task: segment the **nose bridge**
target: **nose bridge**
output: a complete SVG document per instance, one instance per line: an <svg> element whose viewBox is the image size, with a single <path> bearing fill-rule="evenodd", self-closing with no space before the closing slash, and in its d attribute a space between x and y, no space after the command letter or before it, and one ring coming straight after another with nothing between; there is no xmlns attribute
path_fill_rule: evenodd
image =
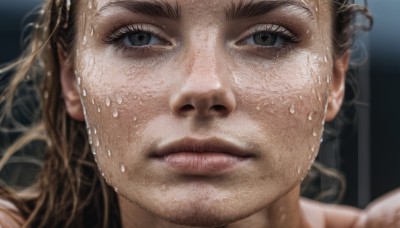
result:
<svg viewBox="0 0 400 228"><path fill-rule="evenodd" d="M230 84L229 73L227 69L227 65L223 63L222 52L214 42L209 40L203 40L190 46L185 53L181 62L182 76L180 86L171 99L171 105L172 109L175 113L180 115L213 116L227 115L233 110L236 104Z"/></svg>

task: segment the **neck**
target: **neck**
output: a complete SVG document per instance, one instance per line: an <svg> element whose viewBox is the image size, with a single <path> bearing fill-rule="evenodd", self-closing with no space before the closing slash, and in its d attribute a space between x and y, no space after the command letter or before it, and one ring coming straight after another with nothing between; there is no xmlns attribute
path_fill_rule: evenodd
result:
<svg viewBox="0 0 400 228"><path fill-rule="evenodd" d="M265 208L254 214L248 217L225 226L227 228L233 228L252 227L257 228L280 227L309 227L309 226L300 207L299 185L290 192L278 200L272 203ZM135 228L142 227L167 228L183 228L188 226L177 225L170 223L139 207L135 204L118 195L121 212L122 226Z"/></svg>

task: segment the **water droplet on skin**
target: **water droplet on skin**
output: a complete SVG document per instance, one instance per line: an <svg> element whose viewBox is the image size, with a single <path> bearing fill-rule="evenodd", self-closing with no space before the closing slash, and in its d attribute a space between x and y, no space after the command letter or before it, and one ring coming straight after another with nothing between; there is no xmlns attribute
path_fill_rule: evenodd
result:
<svg viewBox="0 0 400 228"><path fill-rule="evenodd" d="M328 84L330 83L331 79L330 75L328 75L326 80Z"/></svg>
<svg viewBox="0 0 400 228"><path fill-rule="evenodd" d="M96 127L94 127L93 132L96 136L97 133L97 131Z"/></svg>
<svg viewBox="0 0 400 228"><path fill-rule="evenodd" d="M323 101L322 100L320 94L318 92L317 97L319 102Z"/></svg>
<svg viewBox="0 0 400 228"><path fill-rule="evenodd" d="M121 172L125 173L123 172L125 172L125 168L124 163L123 165L121 162L120 167Z"/></svg>
<svg viewBox="0 0 400 228"><path fill-rule="evenodd" d="M327 63L328 61L327 56L324 56L324 62Z"/></svg>
<svg viewBox="0 0 400 228"><path fill-rule="evenodd" d="M89 144L92 145L93 142L92 137L93 136L89 135L88 140L89 140Z"/></svg>
<svg viewBox="0 0 400 228"><path fill-rule="evenodd" d="M312 134L315 138L317 136L317 132L316 134L315 130L313 130Z"/></svg>
<svg viewBox="0 0 400 228"><path fill-rule="evenodd" d="M134 122L137 121L138 117L135 115L134 114L133 119Z"/></svg>
<svg viewBox="0 0 400 228"><path fill-rule="evenodd" d="M295 104L293 103L290 107L289 111L290 111L291 114L294 114L295 112Z"/></svg>
<svg viewBox="0 0 400 228"><path fill-rule="evenodd" d="M109 149L108 148L107 153L108 157L111 157L111 150Z"/></svg>
<svg viewBox="0 0 400 228"><path fill-rule="evenodd" d="M95 104L94 100L95 99L91 98L91 103L94 104Z"/></svg>
<svg viewBox="0 0 400 228"><path fill-rule="evenodd" d="M86 45L87 43L87 38L85 34L83 37L82 44L82 45Z"/></svg>
<svg viewBox="0 0 400 228"><path fill-rule="evenodd" d="M88 9L92 9L93 5L92 6L92 1L90 0L88 2Z"/></svg>
<svg viewBox="0 0 400 228"><path fill-rule="evenodd" d="M99 140L100 139L96 138L95 145L98 147L100 144Z"/></svg>
<svg viewBox="0 0 400 228"><path fill-rule="evenodd" d="M93 36L94 32L94 30L93 26L91 27L90 36Z"/></svg>
<svg viewBox="0 0 400 228"><path fill-rule="evenodd" d="M300 100L304 99L303 98L302 95L299 96Z"/></svg>
<svg viewBox="0 0 400 228"><path fill-rule="evenodd" d="M114 118L118 117L119 114L117 110L114 108L113 111L112 115L114 116L112 117L116 117Z"/></svg>
<svg viewBox="0 0 400 228"><path fill-rule="evenodd" d="M117 187L116 188L115 186L114 190L117 194L119 190Z"/></svg>
<svg viewBox="0 0 400 228"><path fill-rule="evenodd" d="M313 111L311 111L308 116L308 120L310 120L310 122L313 118Z"/></svg>
<svg viewBox="0 0 400 228"><path fill-rule="evenodd" d="M87 95L87 93L85 89L83 89L82 94L85 98Z"/></svg>
<svg viewBox="0 0 400 228"><path fill-rule="evenodd" d="M117 102L118 104L122 104L122 97L117 97Z"/></svg>
<svg viewBox="0 0 400 228"><path fill-rule="evenodd" d="M92 149L92 154L95 155L96 155L96 151L93 147ZM96 162L97 164L97 161Z"/></svg>
<svg viewBox="0 0 400 228"><path fill-rule="evenodd" d="M315 150L315 146L314 145L311 147L311 151L314 152Z"/></svg>
<svg viewBox="0 0 400 228"><path fill-rule="evenodd" d="M80 87L81 83L81 77L78 76L77 79L77 83Z"/></svg>
<svg viewBox="0 0 400 228"><path fill-rule="evenodd" d="M101 112L100 107L97 107L97 111L100 113Z"/></svg>
<svg viewBox="0 0 400 228"><path fill-rule="evenodd" d="M106 175L102 172L101 174L103 178L105 176Z"/></svg>
<svg viewBox="0 0 400 228"><path fill-rule="evenodd" d="M106 100L106 106L109 107L111 103L111 101L109 97L107 97Z"/></svg>
<svg viewBox="0 0 400 228"><path fill-rule="evenodd" d="M260 107L259 104L256 108L259 112L260 108Z"/></svg>
<svg viewBox="0 0 400 228"><path fill-rule="evenodd" d="M301 172L301 167L298 167L297 172L299 175Z"/></svg>

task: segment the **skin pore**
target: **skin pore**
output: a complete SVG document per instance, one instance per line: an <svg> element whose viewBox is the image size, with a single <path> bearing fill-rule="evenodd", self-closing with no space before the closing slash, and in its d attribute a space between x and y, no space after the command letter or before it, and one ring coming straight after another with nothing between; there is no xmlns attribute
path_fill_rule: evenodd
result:
<svg viewBox="0 0 400 228"><path fill-rule="evenodd" d="M349 55L333 58L331 33L332 23L331 0L252 1L248 0L203 1L177 0L155 1L128 1L90 0L80 2L78 7L76 49L70 62L59 49L61 80L66 107L71 117L87 123L91 146L100 171L109 184L119 193L122 220L125 227L175 227L179 224L195 226L263 227L307 227L315 223L304 215L300 206L299 185L309 169L317 154L325 121L332 120L338 111L343 97L344 78Z"/></svg>

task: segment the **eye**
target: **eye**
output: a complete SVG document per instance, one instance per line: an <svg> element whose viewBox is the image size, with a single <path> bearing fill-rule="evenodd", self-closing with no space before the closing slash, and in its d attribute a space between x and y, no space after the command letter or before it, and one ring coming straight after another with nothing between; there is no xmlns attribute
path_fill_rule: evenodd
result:
<svg viewBox="0 0 400 228"><path fill-rule="evenodd" d="M237 44L244 45L254 45L273 48L278 47L282 47L290 43L297 43L297 37L287 29L281 26L277 25L263 25L252 29L247 33L248 35Z"/></svg>
<svg viewBox="0 0 400 228"><path fill-rule="evenodd" d="M108 44L112 44L116 46L123 46L129 48L139 48L151 46L156 45L156 46L163 45L169 45L171 44L164 39L160 38L159 31L155 26L146 25L137 25L131 25L123 27L107 36L104 41Z"/></svg>
<svg viewBox="0 0 400 228"><path fill-rule="evenodd" d="M260 32L255 34L254 34L245 40L246 43L250 44L254 44L264 46L273 46L282 45L283 42L284 44L284 40L277 34L276 34L269 32Z"/></svg>
<svg viewBox="0 0 400 228"><path fill-rule="evenodd" d="M149 32L142 31L138 31L136 32L132 32L127 34L123 36L122 37L121 41L124 45L129 46L138 46L155 45L160 44L162 43L159 38L158 38L151 33Z"/></svg>

